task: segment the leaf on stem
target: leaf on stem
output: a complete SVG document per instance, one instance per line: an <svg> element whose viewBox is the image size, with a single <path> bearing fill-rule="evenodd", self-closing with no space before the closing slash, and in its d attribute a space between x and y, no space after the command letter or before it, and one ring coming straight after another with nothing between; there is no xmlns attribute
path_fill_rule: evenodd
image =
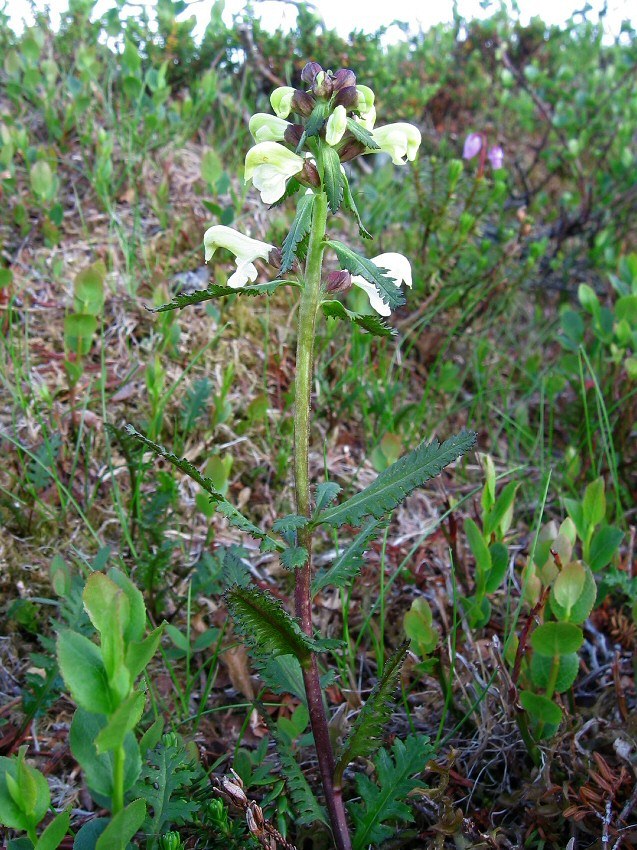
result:
<svg viewBox="0 0 637 850"><path fill-rule="evenodd" d="M437 475L447 466L472 448L476 440L475 432L465 430L447 440L441 445L436 439L430 443L422 443L378 475L372 484L343 503L332 507L318 514L313 520L312 525L328 524L332 526L347 524L358 527L366 517L374 517L380 519L390 512L416 488Z"/></svg>
<svg viewBox="0 0 637 850"><path fill-rule="evenodd" d="M373 538L377 535L381 521L372 518L364 527L348 546L342 550L330 568L317 573L312 584L312 595L314 596L327 586L342 587L347 586L358 574L362 568L364 552Z"/></svg>
<svg viewBox="0 0 637 850"><path fill-rule="evenodd" d="M294 280L286 280L278 279L270 282L236 288L229 287L216 284L211 284L206 290L199 290L186 294L176 295L171 302L153 308L145 307L150 312L157 313L175 310L217 298L238 294L251 296L264 295L270 295L281 286L299 286L298 282Z"/></svg>
<svg viewBox="0 0 637 850"><path fill-rule="evenodd" d="M339 157L336 149L326 145L321 145L319 149L319 154L317 162L322 179L323 186L328 199L328 205L331 212L335 214L340 207L343 200L344 187L343 186L343 174Z"/></svg>
<svg viewBox="0 0 637 850"><path fill-rule="evenodd" d="M363 330L373 335L383 337L390 337L396 334L396 331L385 323L380 317L370 314L361 314L348 310L340 301L334 300L327 300L320 303L325 316L332 319L337 319L348 320Z"/></svg>
<svg viewBox="0 0 637 850"><path fill-rule="evenodd" d="M359 213L346 174L342 172L342 178L344 194L344 207L352 213L356 219L361 237L365 239L372 240L373 238L372 234L364 226Z"/></svg>
<svg viewBox="0 0 637 850"><path fill-rule="evenodd" d="M351 118L347 118L347 129L355 139L365 145L366 148L370 150L380 150L380 146L374 139L372 135L365 126Z"/></svg>
<svg viewBox="0 0 637 850"><path fill-rule="evenodd" d="M382 301L392 309L396 308L405 303L405 298L393 280L384 273L386 269L381 268L371 261L354 251L346 245L336 240L327 240L326 244L335 251L342 268L347 269L352 275L361 276L376 287Z"/></svg>
<svg viewBox="0 0 637 850"><path fill-rule="evenodd" d="M316 195L313 193L304 195L299 200L296 213L291 228L282 245L282 259L280 273L284 274L291 269L295 257L298 245L310 230L312 219L314 203Z"/></svg>

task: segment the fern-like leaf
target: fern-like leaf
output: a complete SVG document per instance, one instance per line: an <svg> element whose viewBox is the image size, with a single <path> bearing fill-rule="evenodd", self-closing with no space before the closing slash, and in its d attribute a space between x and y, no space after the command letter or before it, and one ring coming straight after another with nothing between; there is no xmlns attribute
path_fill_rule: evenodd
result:
<svg viewBox="0 0 637 850"><path fill-rule="evenodd" d="M342 488L335 482L328 481L319 483L316 487L315 497L316 511L319 512L327 507L336 497L340 492Z"/></svg>
<svg viewBox="0 0 637 850"><path fill-rule="evenodd" d="M328 240L326 244L335 251L342 269L347 269L352 275L361 276L375 286L382 301L392 309L396 308L405 303L405 299L401 292L392 279L385 274L387 270L376 265L370 260L357 253L340 241Z"/></svg>
<svg viewBox="0 0 637 850"><path fill-rule="evenodd" d="M316 197L313 193L304 195L298 202L296 214L290 230L283 243L282 248L282 260L280 270L281 274L285 274L292 267L298 246L301 241L309 231L311 226L314 202Z"/></svg>
<svg viewBox="0 0 637 850"><path fill-rule="evenodd" d="M319 571L316 575L312 584L312 595L314 596L327 586L345 587L359 574L363 564L363 555L370 542L377 534L381 521L372 518L346 548L341 551L337 558L329 569Z"/></svg>
<svg viewBox="0 0 637 850"><path fill-rule="evenodd" d="M236 509L216 488L211 479L201 474L197 468L184 458L180 458L160 445L150 440L139 432L131 425L126 425L127 434L170 463L176 468L183 472L202 487L209 495L217 510L227 517L231 524L255 538L262 541L262 546L270 551L280 551L284 548L282 544L270 537Z"/></svg>
<svg viewBox="0 0 637 850"><path fill-rule="evenodd" d="M285 611L280 602L270 594L255 587L243 587L235 586L226 591L225 598L238 628L257 655L268 655L274 657L288 655L294 655L302 666L307 665L316 643L303 632L298 622Z"/></svg>
<svg viewBox="0 0 637 850"><path fill-rule="evenodd" d="M368 240L372 240L373 238L372 234L367 230L362 221L350 187L349 181L346 175L342 174L344 197L344 207L352 213L356 219L361 237Z"/></svg>
<svg viewBox="0 0 637 850"><path fill-rule="evenodd" d="M146 307L151 312L158 313L181 309L187 306L198 304L210 300L231 295L245 295L249 296L270 295L281 286L285 285L292 286L298 286L298 281L277 279L277 280L260 284L246 286L238 288L229 287L216 284L211 284L206 290L199 290L186 294L180 294L175 296L172 301L154 308Z"/></svg>
<svg viewBox="0 0 637 850"><path fill-rule="evenodd" d="M372 484L343 503L327 509L316 516L312 522L313 526L324 524L339 527L346 523L358 527L365 518L370 516L380 519L390 512L416 488L437 475L448 465L471 449L475 443L477 434L466 430L447 440L441 445L436 439L430 443L422 443L378 475Z"/></svg>
<svg viewBox="0 0 637 850"><path fill-rule="evenodd" d="M372 134L365 128L365 126L351 118L347 118L347 129L356 140L362 143L370 150L380 150L380 146L378 144L373 138Z"/></svg>
<svg viewBox="0 0 637 850"><path fill-rule="evenodd" d="M357 718L341 750L334 772L335 784L340 786L345 768L357 757L368 756L380 746L382 731L389 717L391 700L395 691L403 662L410 642L405 640L396 650L386 664L381 678L372 690Z"/></svg>
<svg viewBox="0 0 637 850"><path fill-rule="evenodd" d="M296 813L296 822L302 825L319 822L327 826L328 822L325 810L318 802L312 790L291 749L282 742L281 737L277 736L278 750L285 782Z"/></svg>
<svg viewBox="0 0 637 850"><path fill-rule="evenodd" d="M299 546L290 546L281 553L280 558L282 566L287 570L292 571L302 567L308 562L308 551L305 547Z"/></svg>
<svg viewBox="0 0 637 850"><path fill-rule="evenodd" d="M340 301L334 300L325 300L321 304L324 315L329 318L347 320L356 325L363 330L373 335L383 337L390 337L395 335L396 331L390 327L378 316L370 314L361 314L348 310Z"/></svg>
<svg viewBox="0 0 637 850"><path fill-rule="evenodd" d="M381 749L375 760L377 782L373 782L366 774L357 774L356 783L361 802L350 805L350 811L355 827L352 850L366 850L370 845L379 846L383 841L397 836L397 822L413 822L412 811L405 801L413 790L423 784L418 776L434 753L428 737L420 735L408 736L405 742L395 739L391 752Z"/></svg>
<svg viewBox="0 0 637 850"><path fill-rule="evenodd" d="M335 148L328 146L319 146L318 164L328 201L328 205L330 210L333 214L337 213L343 200L344 187L343 184L343 176L339 156Z"/></svg>

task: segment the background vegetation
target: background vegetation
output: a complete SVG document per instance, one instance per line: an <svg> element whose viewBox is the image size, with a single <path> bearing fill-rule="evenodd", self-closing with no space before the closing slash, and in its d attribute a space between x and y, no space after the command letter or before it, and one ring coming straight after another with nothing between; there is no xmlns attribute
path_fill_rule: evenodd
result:
<svg viewBox="0 0 637 850"><path fill-rule="evenodd" d="M398 174L383 158L368 158L349 175L359 210L381 251L400 251L412 260L415 287L394 319L396 339L342 335L331 321L323 326L315 398L314 470L353 492L420 440L470 427L479 432L478 453L408 500L369 548L353 592L321 589L317 601L322 632L345 631L346 649L337 651L325 686L335 737L342 736L406 632L413 644L401 678L402 698L377 761L362 761L348 780L354 820L364 819L359 799L375 804L368 776L395 787L410 806L383 812L384 828L364 833L372 846L538 847L632 847L637 842L635 684L635 421L637 366L637 44L631 27L606 44L600 27L579 16L560 31L534 19L527 27L499 12L481 23L459 19L386 47L382 32L341 38L301 7L295 32L270 34L248 18L224 26L219 3L200 43L192 37L194 20L176 21L186 3L157 0L155 26L146 10L126 19L118 6L94 21L91 0L73 0L56 33L44 13L19 36L0 12L0 448L0 617L0 751L11 756L26 742L29 757L47 775L55 810L71 806L75 829L101 807L85 791L67 739L72 708L57 667L53 639L63 626L91 635L80 594L90 571L116 566L142 590L151 624L169 621L158 652L144 674L150 699L139 729L155 728L136 793L148 801L147 847L249 847L241 815L210 795L208 778L233 766L272 824L300 848L329 847L325 833L305 827L308 794L296 766L316 789L315 764L304 762L308 718L296 681L280 692L282 671L256 670L234 635L221 594L228 562L247 564L255 582L285 597L290 577L247 536L241 543L195 485L170 466L156 466L123 429L128 421L196 466L258 525L269 529L277 511L291 511L292 300L280 290L266 302L231 298L195 312L151 314L144 307L227 278L232 266L224 255L203 267L201 240L206 226L221 222L280 245L293 214L284 203L269 216L241 178L251 113L269 110L268 95L274 85L297 84L305 60L351 69L376 91L380 120L417 122L424 136L418 161ZM579 625L581 645L548 649L532 632L549 595L553 621ZM593 602L567 617L557 577L567 569L594 581ZM505 150L502 170L462 160L463 141L473 131ZM346 527L317 553L326 565L354 536ZM273 758L269 744L275 737L288 745L284 764ZM160 772L167 783L164 810L153 795ZM553 682L541 658L556 658Z"/></svg>

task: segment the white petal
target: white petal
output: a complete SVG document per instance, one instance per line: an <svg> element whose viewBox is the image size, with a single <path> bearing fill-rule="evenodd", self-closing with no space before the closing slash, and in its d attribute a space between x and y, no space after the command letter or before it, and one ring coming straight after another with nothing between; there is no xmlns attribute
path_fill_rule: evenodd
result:
<svg viewBox="0 0 637 850"><path fill-rule="evenodd" d="M220 225L216 225L207 229L204 235L205 261L208 262L218 248L226 248L241 260L252 260L258 257L266 259L274 246L251 238L230 227Z"/></svg>
<svg viewBox="0 0 637 850"><path fill-rule="evenodd" d="M255 188L260 192L262 201L266 204L272 204L279 200L285 192L287 176L274 166L265 164L256 168L252 176L252 181Z"/></svg>
<svg viewBox="0 0 637 850"><path fill-rule="evenodd" d="M238 263L237 270L231 275L227 282L228 287L235 288L240 288L244 286L249 282L253 282L257 279L258 271L255 265L250 262Z"/></svg>
<svg viewBox="0 0 637 850"><path fill-rule="evenodd" d="M395 252L390 252L379 255L371 260L377 267L387 269L387 276L390 277L398 288L404 283L411 288L412 286L412 279L411 266L408 259L405 256Z"/></svg>
<svg viewBox="0 0 637 850"><path fill-rule="evenodd" d="M369 299L371 307L378 313L383 316L391 316L391 308L381 299L375 286L360 276L352 276L351 282L365 292Z"/></svg>

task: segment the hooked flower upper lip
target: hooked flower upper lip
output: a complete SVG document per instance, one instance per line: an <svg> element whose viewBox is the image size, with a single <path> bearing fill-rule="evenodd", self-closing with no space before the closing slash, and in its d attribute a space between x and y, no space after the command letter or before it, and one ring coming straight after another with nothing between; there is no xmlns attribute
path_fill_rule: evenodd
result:
<svg viewBox="0 0 637 850"><path fill-rule="evenodd" d="M389 252L373 258L372 262L381 269L385 269L385 276L391 279L398 289L403 283L412 288L412 279L411 266L408 259L399 253ZM381 298L376 287L364 278L358 275L351 277L351 283L359 287L367 294L372 308L381 315L386 317L391 315L391 309Z"/></svg>
<svg viewBox="0 0 637 850"><path fill-rule="evenodd" d="M381 151L390 155L394 164L399 165L404 164L408 161L414 161L421 143L421 134L418 128L411 124L400 122L379 127L371 131L372 138L379 146Z"/></svg>
<svg viewBox="0 0 637 850"><path fill-rule="evenodd" d="M216 225L209 228L204 235L205 262L211 259L218 248L224 248L232 252L236 259L237 269L228 280L227 285L232 288L240 288L257 279L258 271L253 262L257 259L268 260L270 253L275 246L251 238L232 228L221 225Z"/></svg>
<svg viewBox="0 0 637 850"><path fill-rule="evenodd" d="M251 148L246 155L244 178L247 183L251 179L255 187L260 192L263 203L272 204L279 200L285 193L287 180L302 171L306 160L294 153L284 146L273 141L263 141Z"/></svg>
<svg viewBox="0 0 637 850"><path fill-rule="evenodd" d="M251 116L249 123L249 128L250 132L257 143L269 141L283 141L287 128L291 126L286 120L266 113L257 113Z"/></svg>

